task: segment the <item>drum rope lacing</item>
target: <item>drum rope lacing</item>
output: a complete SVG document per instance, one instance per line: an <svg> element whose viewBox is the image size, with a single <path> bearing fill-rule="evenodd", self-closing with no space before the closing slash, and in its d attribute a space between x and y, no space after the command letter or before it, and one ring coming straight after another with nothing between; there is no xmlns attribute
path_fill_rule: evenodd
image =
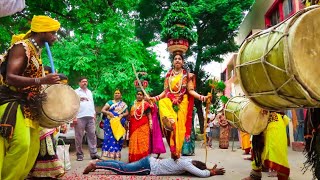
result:
<svg viewBox="0 0 320 180"><path fill-rule="evenodd" d="M240 109L242 108L238 108L234 110L230 110L226 108L225 108L224 110L231 113L232 115L233 120L232 118L233 122L231 123L234 124L234 120L236 119L240 119L240 118L235 112L242 110ZM230 103L231 102L239 103L236 101L231 101L230 99ZM240 130L243 130L243 127L242 126L238 128L242 129ZM226 106L227 108L227 105L229 102L226 104ZM248 103L249 102L245 103L248 104ZM226 112L225 115L226 117Z"/></svg>
<svg viewBox="0 0 320 180"><path fill-rule="evenodd" d="M294 23L298 18L288 21L287 20L280 23L275 26L269 31L260 31L256 33L247 39L243 46L245 47L249 42L255 38L264 34L268 33L267 43L262 57L244 63L236 66L236 68L241 68L239 67L256 64L262 63L261 64L262 67L270 86L271 86L272 90L263 92L255 93L250 93L246 92L247 97L258 97L262 95L276 95L282 98L295 105L295 107L303 107L293 101L292 101L290 96L280 95L278 92L287 84L292 81L296 82L301 94L312 104L316 104L320 105L318 101L312 98L306 89L306 88L301 85L294 75L289 75L289 73L286 69L282 69L266 61L268 55L279 43L284 38L284 57L286 56L291 59L289 51L288 43L289 29ZM269 75L266 68L266 65L283 72L287 75L289 79L284 82L279 88L276 88ZM278 40L269 48L269 44L271 37L272 33L282 33ZM276 29L287 21L289 23L283 32ZM304 10L296 13L292 16L300 16L308 10ZM285 67L291 69L290 64L285 62ZM244 48L240 48L239 55L242 52Z"/></svg>
<svg viewBox="0 0 320 180"><path fill-rule="evenodd" d="M259 121L252 121L252 123L254 123L252 127L244 126L246 124L243 124L242 119L243 121L244 117L242 113L248 113L248 110L244 111L242 110L247 109L248 105L252 107L250 100L245 97L246 96L235 96L230 99L226 104L226 108L224 109L225 113L225 117L230 124L237 129L238 129L243 132L250 133L248 134L256 135L260 133L267 127L267 123L264 125L256 122L261 121L262 121L262 119L267 120L269 120L264 118L265 116L269 117L269 111L264 111L264 110L259 108L259 115L256 116L258 116L255 120L259 119L257 120ZM235 110L228 109L230 103L237 104L240 106L236 106ZM228 113L231 113L231 117L230 119L230 115L228 119ZM238 98L241 97L245 99L242 99L238 100ZM261 119L261 115L264 117Z"/></svg>

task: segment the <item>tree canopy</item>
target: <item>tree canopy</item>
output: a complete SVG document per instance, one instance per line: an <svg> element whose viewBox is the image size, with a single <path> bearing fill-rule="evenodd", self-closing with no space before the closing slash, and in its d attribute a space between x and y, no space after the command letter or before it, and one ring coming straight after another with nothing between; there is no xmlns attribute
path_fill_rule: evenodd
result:
<svg viewBox="0 0 320 180"><path fill-rule="evenodd" d="M74 88L78 86L78 80L80 76L86 76L89 81L89 87L94 93L96 105L102 105L108 100L113 98L113 93L117 88L122 92L123 98L128 103L135 98L135 90L134 83L135 77L131 65L133 63L138 71L146 71L149 75L148 76L150 86L149 90L159 94L163 88L158 84L162 68L154 53L146 49L145 45L136 37L134 32L135 26L134 19L136 16L134 12L137 2L132 0L91 0L87 1L69 0L58 1L52 0L40 0L36 1L26 0L27 6L25 10L12 16L6 17L0 19L0 32L2 35L0 38L0 52L4 52L9 46L12 34L24 33L28 31L30 27L30 22L33 15L48 15L60 21L61 25L61 29L58 33L59 39L51 48L52 53L56 68L59 72L67 75L70 83ZM42 53L44 64L49 64L45 49Z"/></svg>

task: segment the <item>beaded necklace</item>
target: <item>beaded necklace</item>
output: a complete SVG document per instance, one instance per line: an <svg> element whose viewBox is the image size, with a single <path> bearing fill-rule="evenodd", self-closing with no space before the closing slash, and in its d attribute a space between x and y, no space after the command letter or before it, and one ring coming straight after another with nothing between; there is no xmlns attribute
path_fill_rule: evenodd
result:
<svg viewBox="0 0 320 180"><path fill-rule="evenodd" d="M179 93L182 87L183 75L181 78L178 84L179 86L178 90L177 91L173 91L171 87L172 78L175 76L179 75L181 72L182 74L182 71L178 72L178 73L177 75L174 70L172 70L169 77L169 89L171 93L175 94Z"/></svg>
<svg viewBox="0 0 320 180"><path fill-rule="evenodd" d="M36 39L30 38L30 41L35 48L38 55L42 54L41 53L41 49L35 40Z"/></svg>
<svg viewBox="0 0 320 180"><path fill-rule="evenodd" d="M134 116L136 120L140 120L143 116L144 112L144 100L141 101L141 103L138 103L135 99L134 104ZM141 112L139 115L137 111L140 107L142 107ZM142 105L139 104L143 103L142 104Z"/></svg>

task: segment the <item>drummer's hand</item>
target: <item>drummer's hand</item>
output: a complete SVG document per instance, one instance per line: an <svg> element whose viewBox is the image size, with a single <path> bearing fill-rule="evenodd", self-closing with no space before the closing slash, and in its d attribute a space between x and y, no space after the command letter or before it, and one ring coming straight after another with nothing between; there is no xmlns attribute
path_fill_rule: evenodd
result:
<svg viewBox="0 0 320 180"><path fill-rule="evenodd" d="M58 74L56 73L51 73L53 74L49 74L44 77L42 77L40 81L42 85L43 84L56 84L60 83L60 78Z"/></svg>

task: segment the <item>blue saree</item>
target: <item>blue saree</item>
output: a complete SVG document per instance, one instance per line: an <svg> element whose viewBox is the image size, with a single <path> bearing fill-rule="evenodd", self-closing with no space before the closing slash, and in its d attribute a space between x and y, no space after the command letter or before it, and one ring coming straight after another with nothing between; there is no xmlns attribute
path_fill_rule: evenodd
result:
<svg viewBox="0 0 320 180"><path fill-rule="evenodd" d="M113 134L112 129L110 123L110 118L106 117L104 117L104 139L102 147L102 158L105 159L120 159L121 157L121 151L123 143L123 138L120 138L118 142ZM116 102L115 103L112 99L106 103L110 106L109 110L114 116L118 116L124 113L128 107L127 104L122 101ZM123 126L125 126L126 119L124 116L121 120L122 127Z"/></svg>

